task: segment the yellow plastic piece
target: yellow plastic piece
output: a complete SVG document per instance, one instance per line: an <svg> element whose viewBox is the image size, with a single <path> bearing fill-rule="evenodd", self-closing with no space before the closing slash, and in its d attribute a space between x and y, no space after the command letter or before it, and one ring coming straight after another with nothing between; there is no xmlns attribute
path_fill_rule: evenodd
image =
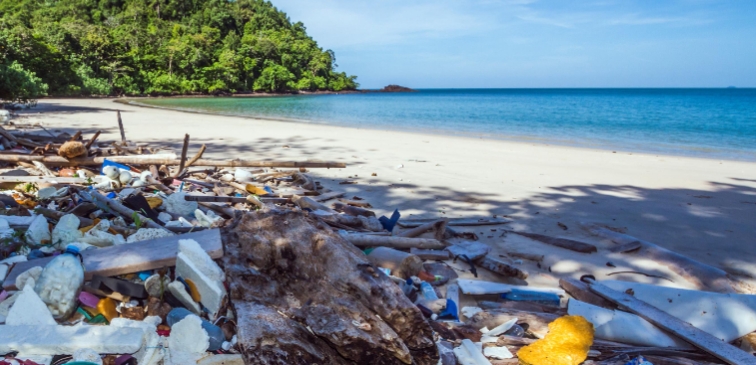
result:
<svg viewBox="0 0 756 365"><path fill-rule="evenodd" d="M97 306L97 310L110 322L115 318L119 318L119 314L116 309L116 303L113 299L109 298L103 298L98 302Z"/></svg>
<svg viewBox="0 0 756 365"><path fill-rule="evenodd" d="M565 316L559 318L548 325L549 331L544 338L520 349L517 353L520 364L525 365L578 365L585 361L594 337L594 330L593 325L581 316Z"/></svg>
<svg viewBox="0 0 756 365"><path fill-rule="evenodd" d="M93 220L93 224L91 225L80 228L79 231L83 233L86 233L96 226L100 221L100 218L97 218Z"/></svg>
<svg viewBox="0 0 756 365"><path fill-rule="evenodd" d="M149 206L153 209L154 209L160 206L163 202L164 201L160 198L156 197L147 197L145 198Z"/></svg>
<svg viewBox="0 0 756 365"><path fill-rule="evenodd" d="M262 196L269 194L267 191L260 187L251 184L247 184L246 187L248 193L257 195Z"/></svg>
<svg viewBox="0 0 756 365"><path fill-rule="evenodd" d="M189 289L189 293L192 298L195 302L200 302L201 300L201 296L196 286L192 281L188 279L184 279Z"/></svg>

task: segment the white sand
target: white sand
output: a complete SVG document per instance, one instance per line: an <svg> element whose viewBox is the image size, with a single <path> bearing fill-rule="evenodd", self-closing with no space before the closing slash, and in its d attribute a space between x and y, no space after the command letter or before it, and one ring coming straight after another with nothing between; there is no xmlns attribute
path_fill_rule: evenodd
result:
<svg viewBox="0 0 756 365"><path fill-rule="evenodd" d="M608 272L631 269L663 274L681 280L656 264L626 255L606 255L603 248L611 246L585 234L578 226L579 221L598 222L627 229L628 234L653 242L701 261L732 270L747 271L756 277L756 268L751 265L756 259L756 163L586 149L504 141L270 121L189 113L117 104L110 99L48 99L40 102L39 107L24 114L19 123L41 123L49 129L85 128L88 134L103 128L102 140L119 138L114 109L121 109L128 140L166 144L179 147L185 132L192 136L191 155L202 142L208 144L207 158L285 159L290 160L320 159L347 162L348 169L311 170L325 187L367 199L381 215L399 208L404 217L468 217L506 215L515 220L508 228L581 240L602 246L601 254L583 255L548 246L514 235L502 237L501 227L483 227L475 230L483 240L502 252L512 249L546 253L548 257L541 271L528 261L523 265L531 271L532 283L542 279L553 282L553 275L578 275L584 272L594 272L600 280ZM337 185L351 176L357 185ZM639 275L628 275L630 279L650 281ZM613 269L604 265L610 260L619 267ZM564 223L570 229L562 230L556 222Z"/></svg>

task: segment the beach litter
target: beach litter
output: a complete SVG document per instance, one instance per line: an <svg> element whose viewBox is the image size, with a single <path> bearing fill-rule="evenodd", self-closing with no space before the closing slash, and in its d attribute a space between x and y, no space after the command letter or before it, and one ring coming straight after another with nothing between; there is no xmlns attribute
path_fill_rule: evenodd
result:
<svg viewBox="0 0 756 365"><path fill-rule="evenodd" d="M479 241L474 228L511 233L578 255L602 255L596 244L571 239L497 228L514 220L498 217L407 219L396 209L388 218L375 213L376 202L324 188L308 169L345 167L344 163L317 161L203 160L204 145L190 157L187 134L180 155L127 140L119 114L120 141L99 141L100 133L53 136L0 127L0 143L9 147L0 157L0 196L7 197L0 206L0 346L1 364L54 364L70 362L101 364L534 364L755 364L755 358L729 342L748 349L746 338L756 330L756 298L735 292L738 286L720 271L650 243L591 224L583 226L625 248L609 252L624 255L647 254L707 291L687 290L621 281L563 278L560 288L527 284L534 273L523 268L524 259L540 266L548 253L502 252ZM718 342L696 341L702 333Z"/></svg>

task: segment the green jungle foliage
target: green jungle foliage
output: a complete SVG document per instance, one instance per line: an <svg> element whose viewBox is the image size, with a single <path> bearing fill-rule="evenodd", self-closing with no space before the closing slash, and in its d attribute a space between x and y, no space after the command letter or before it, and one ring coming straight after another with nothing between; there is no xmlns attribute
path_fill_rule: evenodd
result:
<svg viewBox="0 0 756 365"><path fill-rule="evenodd" d="M0 0L0 99L9 102L25 103L38 96L137 95L161 95L197 93L212 94L255 91L264 92L283 92L329 90L336 91L357 89L356 77L337 71L333 51L321 49L307 33L302 22L291 23L286 14L276 9L270 2L262 0Z"/></svg>

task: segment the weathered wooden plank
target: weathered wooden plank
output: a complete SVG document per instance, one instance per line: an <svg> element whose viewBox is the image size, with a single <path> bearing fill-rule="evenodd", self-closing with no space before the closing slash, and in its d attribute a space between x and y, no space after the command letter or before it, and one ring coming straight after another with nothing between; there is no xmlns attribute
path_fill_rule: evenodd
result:
<svg viewBox="0 0 756 365"><path fill-rule="evenodd" d="M87 182L87 179L78 178L70 177L60 177L38 176L0 176L0 183L40 183L63 184L83 184Z"/></svg>
<svg viewBox="0 0 756 365"><path fill-rule="evenodd" d="M219 228L184 234L127 244L97 249L86 250L81 253L83 258L85 269L85 279L90 279L93 275L112 276L132 273L175 265L178 248L178 240L183 239L194 239L212 258L216 259L223 256L223 250ZM38 266L44 267L53 257L49 257L15 264L3 283L3 288L9 290L16 290L15 281L17 276L31 268Z"/></svg>
<svg viewBox="0 0 756 365"><path fill-rule="evenodd" d="M496 225L506 224L511 222L511 220L500 218L449 218L447 226L473 226ZM439 218L431 218L429 219L412 219L400 220L397 224L404 228L413 228L431 222L437 221Z"/></svg>
<svg viewBox="0 0 756 365"><path fill-rule="evenodd" d="M732 365L756 365L756 357L743 351L738 348L726 343L710 334L674 317L659 309L626 293L616 291L598 282L590 280L589 285L591 291L616 304L622 309L638 315L660 328L665 330L675 335L725 362Z"/></svg>
<svg viewBox="0 0 756 365"><path fill-rule="evenodd" d="M313 201L314 200L318 202L322 202L333 199L339 198L345 195L345 192L329 192L313 197Z"/></svg>

